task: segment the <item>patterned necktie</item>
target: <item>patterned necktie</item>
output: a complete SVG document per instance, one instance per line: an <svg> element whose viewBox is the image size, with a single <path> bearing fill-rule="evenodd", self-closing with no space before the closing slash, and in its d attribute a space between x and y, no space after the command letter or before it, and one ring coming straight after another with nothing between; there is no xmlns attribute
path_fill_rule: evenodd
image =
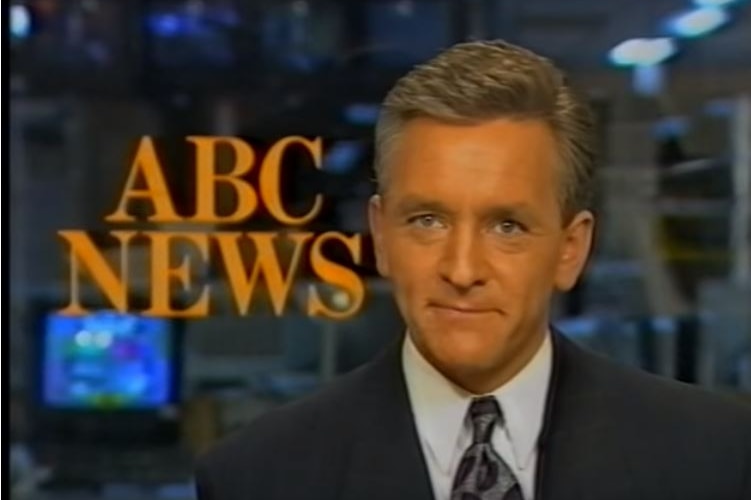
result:
<svg viewBox="0 0 751 500"><path fill-rule="evenodd" d="M503 415L496 399L490 396L473 399L468 412L471 419L473 430L473 436L472 443L465 452L462 458L455 477L452 491L451 500L523 500L520 487L514 475L509 467L493 448L491 441L492 434L496 424L503 425Z"/></svg>

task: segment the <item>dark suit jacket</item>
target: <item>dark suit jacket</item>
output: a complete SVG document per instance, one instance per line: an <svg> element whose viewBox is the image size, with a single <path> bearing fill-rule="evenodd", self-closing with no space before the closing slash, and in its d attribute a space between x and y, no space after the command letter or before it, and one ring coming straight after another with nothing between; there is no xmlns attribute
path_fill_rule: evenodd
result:
<svg viewBox="0 0 751 500"><path fill-rule="evenodd" d="M554 337L553 371L539 451L536 500L751 500L751 407L686 385L630 369L583 349L556 333ZM200 459L195 473L199 500L431 500L431 487L407 395L401 365L401 342L397 342L372 362L336 380L314 395L265 414L215 447Z"/></svg>

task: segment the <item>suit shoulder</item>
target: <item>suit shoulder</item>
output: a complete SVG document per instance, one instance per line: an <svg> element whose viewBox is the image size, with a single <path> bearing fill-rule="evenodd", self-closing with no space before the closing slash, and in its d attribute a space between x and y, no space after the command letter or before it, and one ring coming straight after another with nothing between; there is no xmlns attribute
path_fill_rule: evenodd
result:
<svg viewBox="0 0 751 500"><path fill-rule="evenodd" d="M740 397L722 393L691 384L656 375L640 369L624 365L597 354L589 353L591 360L591 371L586 376L598 379L601 390L609 392L612 400L616 400L629 409L626 414L637 411L649 419L658 421L665 420L697 425L733 425L736 430L744 429L751 441L751 402L742 401Z"/></svg>

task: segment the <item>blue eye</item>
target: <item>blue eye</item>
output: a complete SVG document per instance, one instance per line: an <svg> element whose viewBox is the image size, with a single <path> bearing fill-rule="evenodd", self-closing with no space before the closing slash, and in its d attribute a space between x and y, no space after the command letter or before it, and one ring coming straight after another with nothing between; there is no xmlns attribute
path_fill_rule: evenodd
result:
<svg viewBox="0 0 751 500"><path fill-rule="evenodd" d="M443 226L443 225L437 216L430 214L424 214L413 217L409 219L410 224L414 225L422 229L430 229L439 228Z"/></svg>
<svg viewBox="0 0 751 500"><path fill-rule="evenodd" d="M525 227L521 223L511 220L504 220L495 225L494 228L496 231L504 235L512 235L519 234L525 232Z"/></svg>

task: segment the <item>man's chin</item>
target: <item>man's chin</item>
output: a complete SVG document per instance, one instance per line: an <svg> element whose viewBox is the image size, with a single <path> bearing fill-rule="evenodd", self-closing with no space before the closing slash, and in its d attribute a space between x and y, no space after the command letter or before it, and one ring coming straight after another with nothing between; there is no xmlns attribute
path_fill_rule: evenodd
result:
<svg viewBox="0 0 751 500"><path fill-rule="evenodd" d="M459 387L470 393L480 394L496 388L490 387L490 383L497 375L499 363L494 359L477 359L476 357L472 359L451 359L441 363L436 367L446 378Z"/></svg>
<svg viewBox="0 0 751 500"><path fill-rule="evenodd" d="M502 356L497 354L501 348L496 345L492 346L488 345L477 345L473 346L445 344L439 347L429 348L426 358L439 368L456 373L470 373L475 372L479 373L497 370L499 363L498 359Z"/></svg>
<svg viewBox="0 0 751 500"><path fill-rule="evenodd" d="M494 357L492 353L497 353L505 348L498 340L502 340L497 329L478 329L466 328L464 329L447 331L434 340L434 346L436 350L440 350L444 357L456 358L456 361L482 363L482 360Z"/></svg>

